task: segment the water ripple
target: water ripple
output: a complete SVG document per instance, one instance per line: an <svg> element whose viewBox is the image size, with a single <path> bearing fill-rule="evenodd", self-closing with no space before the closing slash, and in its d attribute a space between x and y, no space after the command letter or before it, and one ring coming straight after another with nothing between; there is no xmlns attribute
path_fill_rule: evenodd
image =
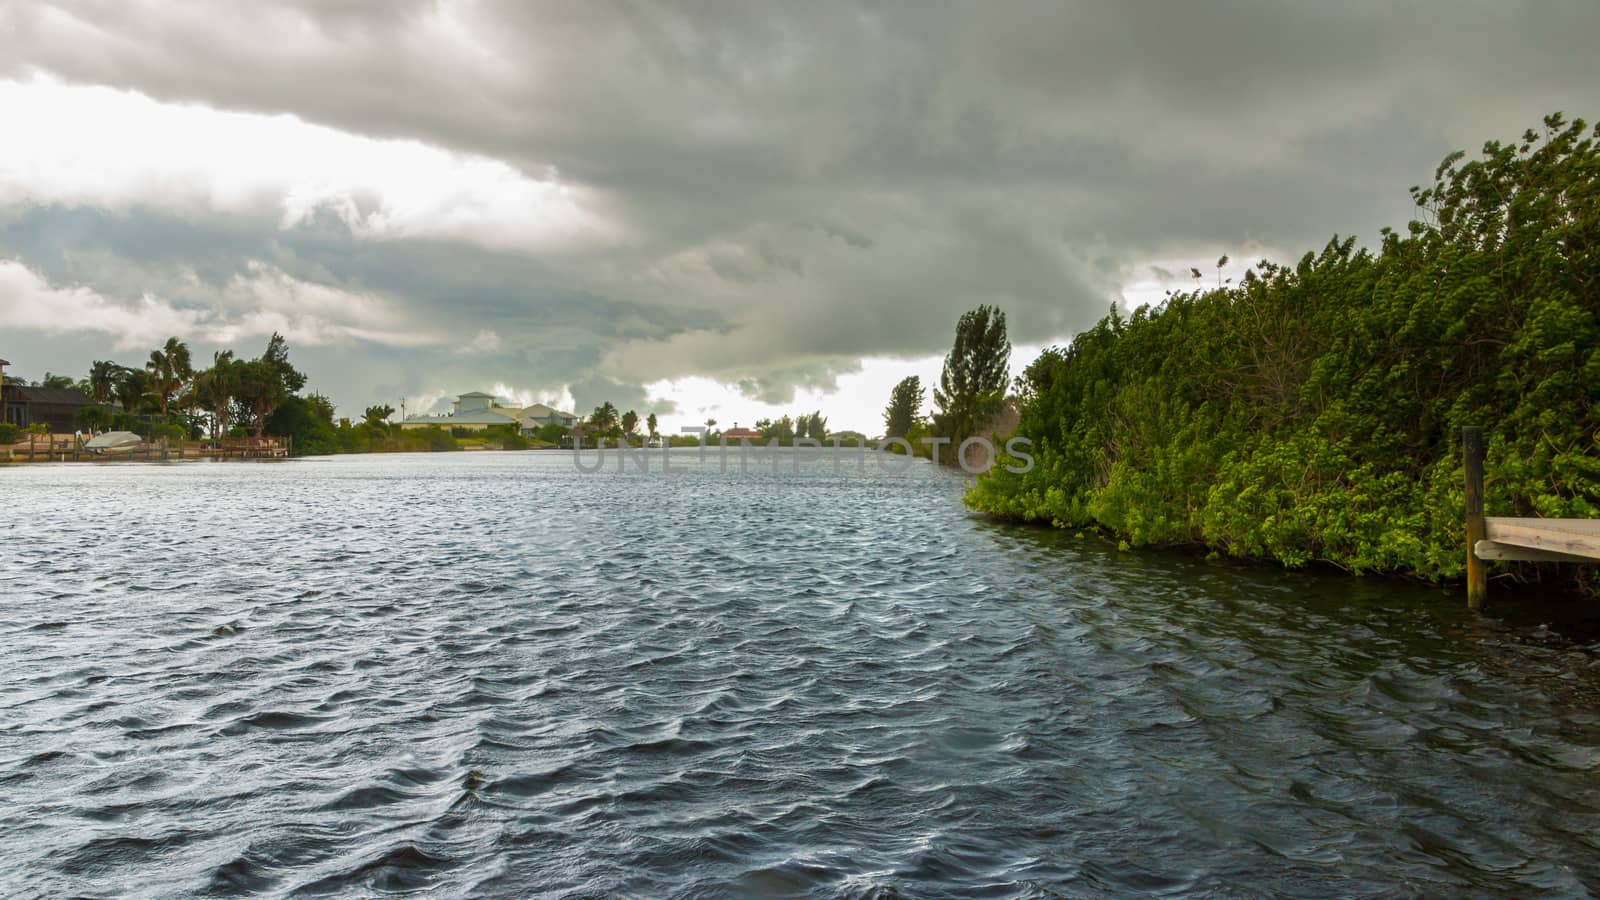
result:
<svg viewBox="0 0 1600 900"><path fill-rule="evenodd" d="M12 526L0 559L0 797L0 895L13 896L331 895L424 892L432 896L622 896L1025 897L1163 895L1585 894L1600 886L1600 646L1524 613L1508 622L1471 617L1456 599L1425 589L1118 551L1058 533L990 524L962 512L959 477L918 463L900 475L843 467L719 474L685 454L672 473L578 474L561 453L315 459L280 465L58 466L0 470Z"/></svg>

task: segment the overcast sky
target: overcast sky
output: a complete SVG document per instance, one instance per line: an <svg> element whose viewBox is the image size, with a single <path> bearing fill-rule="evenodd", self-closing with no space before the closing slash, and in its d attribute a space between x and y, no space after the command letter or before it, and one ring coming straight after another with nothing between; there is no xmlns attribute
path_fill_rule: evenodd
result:
<svg viewBox="0 0 1600 900"><path fill-rule="evenodd" d="M1018 371L1032 353L1096 321L1113 301L1144 303L1226 252L1237 262L1295 258L1341 232L1375 243L1378 228L1410 219L1409 186L1427 181L1445 153L1519 135L1549 111L1600 117L1600 2L1272 3L785 3L431 2L163 3L0 3L0 352L21 375L83 374L93 358L136 363L169 334L188 340L200 360L224 345L254 357L275 329L290 338L292 357L345 416L404 396L412 413L461 392L484 389L587 411L602 400L660 415L669 428L715 416L723 425L820 407L833 426L878 433L890 385L907 373L935 377L960 312L990 302L1007 311Z"/></svg>

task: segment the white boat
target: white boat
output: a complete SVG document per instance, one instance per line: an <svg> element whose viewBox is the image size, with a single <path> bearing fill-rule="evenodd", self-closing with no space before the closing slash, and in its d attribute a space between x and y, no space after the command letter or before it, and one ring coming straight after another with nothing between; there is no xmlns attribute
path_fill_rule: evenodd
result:
<svg viewBox="0 0 1600 900"><path fill-rule="evenodd" d="M96 436L85 443L84 449L93 453L104 454L131 451L143 445L144 441L140 436L134 433L125 431L113 431Z"/></svg>

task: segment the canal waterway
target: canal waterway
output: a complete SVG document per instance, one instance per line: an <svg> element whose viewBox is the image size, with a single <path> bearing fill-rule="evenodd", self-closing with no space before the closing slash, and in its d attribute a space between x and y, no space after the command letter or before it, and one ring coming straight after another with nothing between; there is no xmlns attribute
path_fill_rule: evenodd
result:
<svg viewBox="0 0 1600 900"><path fill-rule="evenodd" d="M1393 581L1245 566L1174 553L1129 553L1063 532L986 522L961 507L962 476L918 461L897 472L855 462L721 468L679 452L672 471L579 473L566 452L343 457L274 463L31 466L0 471L0 896L337 895L415 890L439 896L976 896L1584 894L1600 886L1600 647L1527 608L1501 619L1472 616L1457 594Z"/></svg>

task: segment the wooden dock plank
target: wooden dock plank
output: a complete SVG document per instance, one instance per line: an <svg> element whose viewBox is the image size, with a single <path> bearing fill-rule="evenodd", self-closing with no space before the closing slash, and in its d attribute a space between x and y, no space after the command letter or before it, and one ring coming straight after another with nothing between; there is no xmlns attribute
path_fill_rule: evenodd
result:
<svg viewBox="0 0 1600 900"><path fill-rule="evenodd" d="M1600 535L1600 519L1577 519L1526 517L1485 517L1491 529L1496 523L1513 526L1526 526L1546 530L1587 535Z"/></svg>
<svg viewBox="0 0 1600 900"><path fill-rule="evenodd" d="M1486 456L1483 430L1475 425L1462 428L1467 597L1469 607L1477 611L1483 607L1487 593L1487 561L1506 560L1600 564L1600 519L1571 519L1486 516L1484 506L1484 465Z"/></svg>
<svg viewBox="0 0 1600 900"><path fill-rule="evenodd" d="M1489 542L1580 557L1587 561L1600 561L1600 520L1485 517L1486 538Z"/></svg>
<svg viewBox="0 0 1600 900"><path fill-rule="evenodd" d="M1546 550L1524 547L1487 540L1479 540L1474 547L1474 554L1481 560L1545 562L1590 563L1596 562L1589 557Z"/></svg>

